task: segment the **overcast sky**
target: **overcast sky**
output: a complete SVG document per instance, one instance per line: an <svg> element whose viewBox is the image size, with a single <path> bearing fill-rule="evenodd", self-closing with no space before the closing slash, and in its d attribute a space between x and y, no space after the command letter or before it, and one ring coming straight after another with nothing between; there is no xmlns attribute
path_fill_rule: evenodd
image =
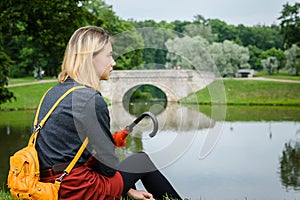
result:
<svg viewBox="0 0 300 200"><path fill-rule="evenodd" d="M282 9L284 4L287 2L291 5L298 1L294 0L103 0L109 5L113 5L113 10L120 18L125 20L130 19L141 21L148 19L152 19L156 21L164 20L169 22L177 20L184 21L193 21L195 16L199 14L201 15L206 19L218 19L224 21L228 24L238 25L239 24L243 24L247 26L258 25L264 25L279 24L278 18Z"/></svg>

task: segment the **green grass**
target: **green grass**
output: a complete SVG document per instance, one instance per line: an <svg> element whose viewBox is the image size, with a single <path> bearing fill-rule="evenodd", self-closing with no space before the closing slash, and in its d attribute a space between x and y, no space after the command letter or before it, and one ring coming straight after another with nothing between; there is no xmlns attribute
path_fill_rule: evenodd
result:
<svg viewBox="0 0 300 200"><path fill-rule="evenodd" d="M223 80L218 80L209 85L204 89L199 91L194 95L189 96L181 100L182 103L193 104L216 104L239 105L287 105L300 106L300 83L293 83L281 82L267 81L249 80L245 79L241 80L233 79L227 79Z"/></svg>
<svg viewBox="0 0 300 200"><path fill-rule="evenodd" d="M246 79L239 80L235 79L226 79L222 80L218 80L192 95L185 98L180 101L181 103L192 104L216 104L239 105L277 105L300 106L300 83L292 83L269 81L250 80ZM8 89L15 94L16 100L12 100L12 102L8 102L0 105L0 110L10 110L35 109L37 106L41 97L46 90L56 84L58 82L52 82L48 83L45 83L30 85L11 87ZM23 82L30 79L22 79ZM16 79L15 82L19 82Z"/></svg>
<svg viewBox="0 0 300 200"><path fill-rule="evenodd" d="M13 200L13 199L9 192L5 192L2 190L0 190L0 200ZM126 198L121 198L121 200L131 200L131 198L128 198L124 199ZM168 197L164 197L164 200L172 200Z"/></svg>
<svg viewBox="0 0 300 200"><path fill-rule="evenodd" d="M23 83L38 81L39 81L39 79L35 80L34 79L33 77L25 77L21 78L9 78L9 82L8 83L9 85ZM56 80L51 77L43 77L43 80Z"/></svg>
<svg viewBox="0 0 300 200"><path fill-rule="evenodd" d="M14 99L9 102L4 103L0 105L0 110L28 110L32 110L36 109L43 94L51 87L52 87L57 84L56 80L55 82L46 82L35 84L30 85L18 86L8 87L9 91L13 92L13 93L16 98L14 101ZM109 99L105 98L104 99L108 105L110 103ZM21 79L25 81L29 79ZM17 82L19 81L14 81ZM31 82L33 81L28 81Z"/></svg>
<svg viewBox="0 0 300 200"><path fill-rule="evenodd" d="M3 188L2 191L0 188L0 200L13 200L13 199L9 192L4 192Z"/></svg>
<svg viewBox="0 0 300 200"><path fill-rule="evenodd" d="M0 105L1 110L8 110L29 109L35 109L37 106L44 92L49 88L58 83L56 82L52 82L50 83L46 83L30 85L11 87L10 86L9 91L13 92L13 93L16 98L16 100L12 100L11 102L7 102L3 104Z"/></svg>
<svg viewBox="0 0 300 200"><path fill-rule="evenodd" d="M255 72L254 77L262 77L276 79L294 80L299 80L300 82L300 76L298 76L290 75L288 71L286 70L279 70L279 73L277 73L270 75L265 71L267 70L263 70L258 72L258 71Z"/></svg>

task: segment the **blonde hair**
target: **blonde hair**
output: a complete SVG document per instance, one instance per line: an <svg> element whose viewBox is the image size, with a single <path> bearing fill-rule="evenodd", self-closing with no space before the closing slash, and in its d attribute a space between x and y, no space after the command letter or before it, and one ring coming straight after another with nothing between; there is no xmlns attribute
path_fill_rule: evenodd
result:
<svg viewBox="0 0 300 200"><path fill-rule="evenodd" d="M97 55L104 47L110 40L110 36L101 28L96 26L85 26L75 31L69 41L65 51L63 62L61 68L61 72L58 77L58 82L63 82L69 77L82 84L95 88L96 90L100 90L100 80L93 65L93 56Z"/></svg>

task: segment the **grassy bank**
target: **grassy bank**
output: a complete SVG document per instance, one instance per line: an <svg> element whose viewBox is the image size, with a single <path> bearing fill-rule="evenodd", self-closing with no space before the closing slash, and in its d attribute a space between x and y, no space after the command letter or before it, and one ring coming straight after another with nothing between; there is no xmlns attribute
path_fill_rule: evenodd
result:
<svg viewBox="0 0 300 200"><path fill-rule="evenodd" d="M6 193L2 191L0 191L0 199L3 200L13 200L12 196L8 193Z"/></svg>
<svg viewBox="0 0 300 200"><path fill-rule="evenodd" d="M13 92L13 93L16 98L11 101L0 105L0 110L32 110L36 109L43 94L50 88L57 84L57 81L53 82L37 82L37 84L33 84L17 86L13 86L9 87L9 91ZM26 78L18 80L14 79L12 80L12 84L18 84L23 83L25 84L29 82L32 82L32 79L31 79ZM110 103L108 99L104 98L105 100L108 104Z"/></svg>
<svg viewBox="0 0 300 200"><path fill-rule="evenodd" d="M254 73L254 77L261 77L275 79L293 80L297 80L300 81L300 76L298 76L290 75L289 71L287 70L279 70L279 72L277 73L275 73L271 75L268 74L266 70L261 70L263 71L257 71Z"/></svg>
<svg viewBox="0 0 300 200"><path fill-rule="evenodd" d="M9 87L9 91L13 92L13 93L17 100L13 100L10 102L5 103L0 105L1 110L8 110L29 109L35 109L37 106L44 92L49 88L56 84L56 82L53 82L49 83L44 83L29 85L19 86L13 87Z"/></svg>
<svg viewBox="0 0 300 200"><path fill-rule="evenodd" d="M182 103L193 104L210 104L214 103L216 104L239 105L275 105L296 106L300 106L300 83L279 82L273 81L252 80L246 79L225 79L223 80L218 80L214 82L207 87L181 100Z"/></svg>
<svg viewBox="0 0 300 200"><path fill-rule="evenodd" d="M300 83L277 82L273 81L252 80L244 79L240 80L234 79L226 79L222 80L218 80L214 82L207 87L197 92L193 95L187 97L181 100L181 103L192 104L210 104L215 103L231 105L271 105L300 106ZM56 82L52 82L48 83L41 83L39 84L10 87L9 90L13 92L17 100L12 100L12 102L8 102L0 105L1 110L35 109L37 106L41 97L46 90L56 84ZM14 82L18 82L16 79Z"/></svg>
<svg viewBox="0 0 300 200"><path fill-rule="evenodd" d="M13 199L9 192L5 192L1 190L0 191L0 200L13 200ZM131 198L128 198L124 199L126 198L121 198L121 200L131 200ZM172 200L168 197L164 197L164 200Z"/></svg>

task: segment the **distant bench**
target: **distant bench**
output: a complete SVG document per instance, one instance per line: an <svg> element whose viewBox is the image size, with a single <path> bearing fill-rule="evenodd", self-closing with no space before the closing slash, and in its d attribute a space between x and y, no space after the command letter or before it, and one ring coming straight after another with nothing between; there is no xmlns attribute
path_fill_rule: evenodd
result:
<svg viewBox="0 0 300 200"><path fill-rule="evenodd" d="M239 69L236 74L236 77L240 77L238 78L245 77L253 77L254 71L253 69Z"/></svg>

